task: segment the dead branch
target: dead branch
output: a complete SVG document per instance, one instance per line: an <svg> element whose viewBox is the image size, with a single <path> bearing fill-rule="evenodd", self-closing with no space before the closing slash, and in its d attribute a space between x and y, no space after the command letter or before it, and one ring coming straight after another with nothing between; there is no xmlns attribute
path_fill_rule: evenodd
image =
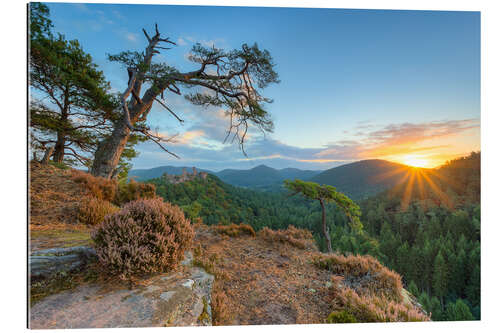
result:
<svg viewBox="0 0 500 333"><path fill-rule="evenodd" d="M165 104L159 99L157 98L154 99L162 106L170 112L179 122L183 123L184 121L184 120L180 118Z"/></svg>

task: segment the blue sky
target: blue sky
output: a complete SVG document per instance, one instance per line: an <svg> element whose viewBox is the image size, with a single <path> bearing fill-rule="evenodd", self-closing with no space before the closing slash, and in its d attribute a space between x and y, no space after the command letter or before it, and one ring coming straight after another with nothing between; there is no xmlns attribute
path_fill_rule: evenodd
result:
<svg viewBox="0 0 500 333"><path fill-rule="evenodd" d="M169 6L165 5L69 4L49 4L55 31L65 34L68 39L78 39L86 52L91 54L115 90L123 91L127 79L126 70L106 60L106 54L129 50L142 50L146 44L141 29L151 30L158 23L160 31L178 43L177 47L158 56L156 61L165 61L183 70L197 68L185 59L195 41L227 49L239 48L241 44L257 42L260 47L269 50L274 59L282 83L265 89L264 95L275 100L268 108L275 123L275 132L264 137L253 131L246 147L248 158L243 155L236 145L222 144L228 121L219 109L207 110L191 105L182 98L174 95L165 96L167 103L187 121L181 126L157 105L147 121L163 133L179 134L179 140L169 148L182 157L174 159L149 142L139 146L140 156L133 161L134 167L143 168L165 165L190 165L217 170L228 168L248 168L263 164L278 168L293 167L308 169L322 169L366 158L381 158L402 162L413 159L424 159L430 167L480 148L479 128L480 108L480 14L476 12L409 11L226 7Z"/></svg>

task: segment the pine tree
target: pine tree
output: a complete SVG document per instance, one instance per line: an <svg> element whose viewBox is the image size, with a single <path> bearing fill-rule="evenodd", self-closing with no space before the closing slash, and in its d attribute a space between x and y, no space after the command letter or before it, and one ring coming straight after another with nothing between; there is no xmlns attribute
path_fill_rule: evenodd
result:
<svg viewBox="0 0 500 333"><path fill-rule="evenodd" d="M284 183L286 188L293 193L290 195L301 194L306 198L319 201L322 211L322 233L325 238L328 252L332 252L330 233L326 220L326 209L325 204L329 202L333 203L342 210L344 214L348 217L352 230L358 233L362 233L362 225L359 219L361 212L359 206L348 197L342 193L337 191L335 187L328 185L322 185L312 182L307 182L297 179L293 181L285 180ZM352 247L357 247L356 241L353 243L349 237L349 242Z"/></svg>
<svg viewBox="0 0 500 333"><path fill-rule="evenodd" d="M415 296L419 295L419 291L417 286L415 282L412 279L408 287L408 291L413 295Z"/></svg>
<svg viewBox="0 0 500 333"><path fill-rule="evenodd" d="M30 25L29 82L31 89L30 117L31 139L31 146L34 151L54 146L53 160L60 163L65 159L85 165L90 165L91 157L97 146L98 141L110 134L112 123L117 116L114 111L118 104L116 99L108 92L110 87L103 74L93 62L91 56L85 53L77 40L66 40L64 36L60 34L55 35L52 31L52 24L49 18L49 10L46 5L39 3L30 3Z"/></svg>
<svg viewBox="0 0 500 333"><path fill-rule="evenodd" d="M448 303L446 313L446 320L451 321L465 321L474 320L474 317L471 312L469 307L468 306L462 299L458 299L455 303L452 302Z"/></svg>
<svg viewBox="0 0 500 333"><path fill-rule="evenodd" d="M434 294L440 298L442 305L443 303L443 297L446 295L448 283L448 267L440 250L438 254L435 258L434 265L434 270L432 282L433 282L433 288Z"/></svg>
<svg viewBox="0 0 500 333"><path fill-rule="evenodd" d="M439 299L435 296L433 296L430 301L430 311L432 315L431 318L436 321L441 321L446 319L443 312L442 305L442 304Z"/></svg>

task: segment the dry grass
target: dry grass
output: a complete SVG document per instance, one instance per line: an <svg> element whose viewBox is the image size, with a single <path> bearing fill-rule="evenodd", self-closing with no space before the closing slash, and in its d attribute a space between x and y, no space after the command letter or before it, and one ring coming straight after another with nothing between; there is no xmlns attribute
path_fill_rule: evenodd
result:
<svg viewBox="0 0 500 333"><path fill-rule="evenodd" d="M102 177L95 177L85 172L79 170L71 169L71 179L80 184L86 189L94 196L99 199L111 202L114 201L117 190L117 182L113 180L106 179Z"/></svg>
<svg viewBox="0 0 500 333"><path fill-rule="evenodd" d="M298 229L291 225L290 224L286 230L277 230L275 231L265 227L259 232L259 237L267 241L271 242L275 242L288 243L291 245L300 249L315 249L314 239L310 231L302 229Z"/></svg>
<svg viewBox="0 0 500 333"><path fill-rule="evenodd" d="M197 225L195 243L199 244L194 250L194 264L202 267L215 276L212 298L213 325L286 324L312 324L332 322L411 321L429 320L424 314L411 304L397 300L397 295L391 298L384 295L393 293L399 288L400 278L370 257L336 257L298 247L289 242L283 235L297 239L310 238L307 233L293 228L283 231L271 231L257 237L230 237L226 234L219 232L220 228Z"/></svg>
<svg viewBox="0 0 500 333"><path fill-rule="evenodd" d="M229 236L232 237L240 237L246 235L253 236L255 238L256 234L254 230L250 225L244 224L234 224L234 223L230 225L220 225L214 226L212 227L214 231L220 234L224 234Z"/></svg>
<svg viewBox="0 0 500 333"><path fill-rule="evenodd" d="M102 222L107 215L117 212L119 208L108 201L103 200L92 196L86 196L82 201L79 206L78 215L78 222L87 225L93 226L98 224Z"/></svg>
<svg viewBox="0 0 500 333"><path fill-rule="evenodd" d="M356 255L351 255L347 256L336 254L322 254L315 257L313 260L316 265L321 268L326 269L333 273L344 277L344 282L359 291L367 291L387 298L399 302L403 300L401 293L403 287L400 276L395 272L382 265L374 258L368 255L364 256Z"/></svg>
<svg viewBox="0 0 500 333"><path fill-rule="evenodd" d="M334 312L329 316L330 320L338 314L343 312L355 318L357 322L399 322L422 321L429 321L430 318L408 303L397 302L389 299L383 296L379 296L371 294L359 294L354 290L348 287L343 287L333 286L332 290L334 294ZM343 316L347 319L350 316ZM337 320L341 319L337 315Z"/></svg>
<svg viewBox="0 0 500 333"><path fill-rule="evenodd" d="M326 285L331 274L325 270L317 269L308 258L308 252L292 246L278 246L259 237L232 237L217 232L215 228L197 224L196 243L200 244L194 251L194 264L204 267L215 276L212 305L215 316L214 324L219 325L280 324L305 323L323 323L330 312L330 292Z"/></svg>
<svg viewBox="0 0 500 333"><path fill-rule="evenodd" d="M214 326L223 325L231 320L231 310L229 307L228 297L222 288L217 284L212 290L211 296L212 310L212 322Z"/></svg>
<svg viewBox="0 0 500 333"><path fill-rule="evenodd" d="M50 165L43 166L38 163L30 163L30 178L29 189L30 211L30 227L35 226L66 224L71 224L76 223L78 208L81 198L89 193L71 179L70 170L63 170Z"/></svg>
<svg viewBox="0 0 500 333"><path fill-rule="evenodd" d="M156 195L156 190L154 184L142 183L131 180L127 183L121 184L117 187L117 191L115 196L114 201L117 205L121 205L129 202L141 199L153 199Z"/></svg>

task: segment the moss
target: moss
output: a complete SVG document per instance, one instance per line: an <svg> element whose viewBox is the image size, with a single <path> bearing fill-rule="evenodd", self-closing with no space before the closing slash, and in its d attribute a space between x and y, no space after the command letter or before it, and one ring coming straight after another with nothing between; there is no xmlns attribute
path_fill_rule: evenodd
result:
<svg viewBox="0 0 500 333"><path fill-rule="evenodd" d="M71 168L67 165L61 162L59 162L49 161L48 164L60 169L65 170L69 169Z"/></svg>
<svg viewBox="0 0 500 333"><path fill-rule="evenodd" d="M198 318L198 320L199 322L210 321L210 316L208 313L208 304L207 300L205 296L202 297L203 304L203 308L202 312Z"/></svg>
<svg viewBox="0 0 500 333"><path fill-rule="evenodd" d="M344 310L342 311L335 311L330 314L327 319L328 324L329 323L357 323L357 321L355 317L351 314Z"/></svg>

